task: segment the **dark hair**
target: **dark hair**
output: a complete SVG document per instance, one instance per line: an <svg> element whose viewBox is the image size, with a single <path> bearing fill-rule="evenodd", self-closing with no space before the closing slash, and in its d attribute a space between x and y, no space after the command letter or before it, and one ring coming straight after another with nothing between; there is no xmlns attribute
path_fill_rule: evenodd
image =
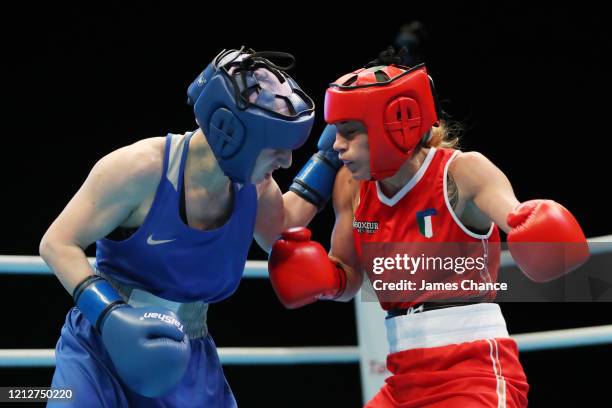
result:
<svg viewBox="0 0 612 408"><path fill-rule="evenodd" d="M404 46L397 52L394 46L389 45L386 49L379 53L378 57L366 64L366 68L377 66L396 65L403 65L403 62L408 51Z"/></svg>

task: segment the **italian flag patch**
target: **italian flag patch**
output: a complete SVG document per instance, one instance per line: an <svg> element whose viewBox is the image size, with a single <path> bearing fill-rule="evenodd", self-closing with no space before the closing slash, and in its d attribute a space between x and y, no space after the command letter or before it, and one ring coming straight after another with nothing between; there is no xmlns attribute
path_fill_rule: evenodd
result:
<svg viewBox="0 0 612 408"><path fill-rule="evenodd" d="M437 214L435 209L431 208L432 209L428 209L421 211L417 212L417 221L419 228L420 233L427 238L431 238L433 236L432 217Z"/></svg>

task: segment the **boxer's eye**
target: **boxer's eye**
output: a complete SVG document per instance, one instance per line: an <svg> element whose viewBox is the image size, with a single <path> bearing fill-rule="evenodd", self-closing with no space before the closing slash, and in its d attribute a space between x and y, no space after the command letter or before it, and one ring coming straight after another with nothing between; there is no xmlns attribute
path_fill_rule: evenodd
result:
<svg viewBox="0 0 612 408"><path fill-rule="evenodd" d="M359 130L354 128L352 129L347 129L344 133L344 134L346 138L351 140L355 138L359 132Z"/></svg>

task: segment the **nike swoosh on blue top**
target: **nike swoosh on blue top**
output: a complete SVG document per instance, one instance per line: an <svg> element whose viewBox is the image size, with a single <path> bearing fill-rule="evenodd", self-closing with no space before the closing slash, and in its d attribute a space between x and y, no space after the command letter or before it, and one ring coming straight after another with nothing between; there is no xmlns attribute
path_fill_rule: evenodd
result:
<svg viewBox="0 0 612 408"><path fill-rule="evenodd" d="M153 234L148 237L146 242L147 242L148 245L157 245L171 242L176 240L177 239L163 240L154 240L153 238Z"/></svg>

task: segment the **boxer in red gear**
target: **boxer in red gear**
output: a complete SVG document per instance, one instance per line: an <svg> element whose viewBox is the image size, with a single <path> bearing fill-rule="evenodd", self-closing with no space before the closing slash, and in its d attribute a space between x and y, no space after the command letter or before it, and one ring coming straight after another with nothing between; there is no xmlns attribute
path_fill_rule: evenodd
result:
<svg viewBox="0 0 612 408"><path fill-rule="evenodd" d="M475 275L495 282L499 265L499 227L507 233L511 252L522 271L534 281L547 281L563 275L587 260L588 248L580 226L568 210L551 200L518 201L505 174L480 153L455 150L457 139L450 136L445 122L439 119L434 96L425 67L407 68L380 61L373 66L345 75L327 90L325 110L326 121L338 127L334 147L344 164L335 181L333 203L336 216L329 255L320 245L309 240L309 234L299 229L290 230L273 246L269 264L271 281L281 301L288 307L297 307L321 299L350 300L360 288L364 275L360 260L365 244L375 242L439 243L460 242L479 244L487 260L485 268ZM386 322L390 351L386 364L391 374L385 385L365 407L427 407L526 407L529 386L519 359L516 343L508 335L505 322L498 305L494 304L495 292L490 290L479 298L465 296L465 305L433 303L442 298L436 291L425 291L418 299L384 301L378 293L381 306L389 312ZM424 231L419 221L419 212L426 208L430 218ZM550 252L533 254L533 243L554 243L541 248ZM554 260L560 253L563 257L562 262Z"/></svg>

